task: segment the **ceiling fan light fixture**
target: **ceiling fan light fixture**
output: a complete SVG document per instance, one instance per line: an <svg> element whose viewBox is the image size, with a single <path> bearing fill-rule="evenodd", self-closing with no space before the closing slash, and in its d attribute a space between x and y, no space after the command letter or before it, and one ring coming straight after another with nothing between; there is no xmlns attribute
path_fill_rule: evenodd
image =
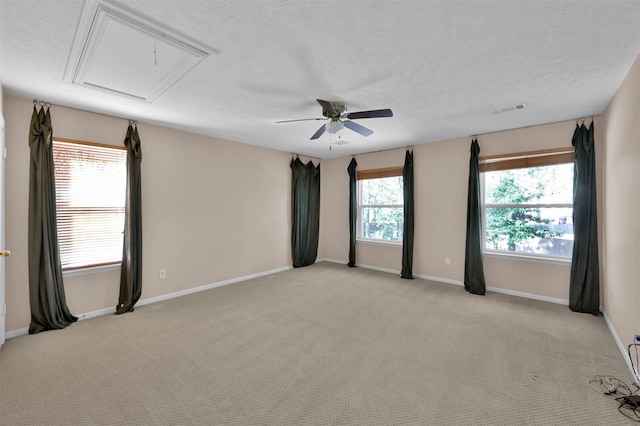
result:
<svg viewBox="0 0 640 426"><path fill-rule="evenodd" d="M344 126L343 122L337 120L333 120L326 124L325 125L326 131L332 134L335 134L341 132L344 128Z"/></svg>

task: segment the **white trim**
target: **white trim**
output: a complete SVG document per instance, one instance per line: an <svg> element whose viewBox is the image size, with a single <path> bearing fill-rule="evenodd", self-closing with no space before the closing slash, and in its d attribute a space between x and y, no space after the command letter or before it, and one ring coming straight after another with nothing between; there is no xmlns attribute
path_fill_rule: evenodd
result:
<svg viewBox="0 0 640 426"><path fill-rule="evenodd" d="M374 270L394 274L399 274L402 272L399 270L379 267L370 265L360 264L356 264L356 267L361 267L359 268ZM329 258L324 258L322 259L318 259L317 262L322 262L322 261L341 264L347 265L348 261Z"/></svg>
<svg viewBox="0 0 640 426"><path fill-rule="evenodd" d="M536 255L516 254L510 254L502 252L496 251L488 251L487 250L483 251L483 257L514 260L538 263L552 264L556 265L560 265L570 267L572 262L571 258L557 257L545 257Z"/></svg>
<svg viewBox="0 0 640 426"><path fill-rule="evenodd" d="M195 42L189 41L175 34L167 28L163 28L110 0L85 0L80 19L72 44L72 48L63 75L63 81L73 83L127 96L134 99L143 100L150 103L154 101L210 55L203 46L198 47ZM144 94L134 94L99 85L86 80L87 75L90 71L98 48L111 23L119 24L137 32L162 46L175 49L186 55L178 66L167 70L167 74L163 80L156 83L155 87ZM212 48L212 53L220 53Z"/></svg>
<svg viewBox="0 0 640 426"><path fill-rule="evenodd" d="M486 290L491 292L519 297L553 303L568 306L569 301L564 299L555 298L507 289L487 286ZM456 285L460 286L464 286L464 282L462 281L438 277L432 276L415 274L414 276L420 278L433 281Z"/></svg>
<svg viewBox="0 0 640 426"><path fill-rule="evenodd" d="M437 277L428 275L418 274L414 274L414 276L422 279L439 282L455 285L462 286L464 286L464 283L462 281L445 278Z"/></svg>
<svg viewBox="0 0 640 426"><path fill-rule="evenodd" d="M573 203L530 203L532 204L524 203L511 203L513 204L505 203L504 204L498 203L488 203L484 205L487 208L518 208L522 209L531 208L573 208Z"/></svg>
<svg viewBox="0 0 640 426"><path fill-rule="evenodd" d="M530 299L564 305L568 305L568 300L550 297L528 293L493 287L487 287L486 290L491 292L503 294ZM426 280L461 286L464 286L463 281L421 274L414 274L414 277ZM401 271L387 268L383 268L375 266L361 264L357 264L358 267L390 273L396 274L400 274ZM318 261L324 261L336 263L345 263L347 262L335 259L325 258L327 259L318 259Z"/></svg>
<svg viewBox="0 0 640 426"><path fill-rule="evenodd" d="M604 311L602 311L605 322L619 349L630 371L631 375L637 384L640 385L640 377L636 376L628 354L627 349L621 341L612 324L608 317L607 313Z"/></svg>
<svg viewBox="0 0 640 426"><path fill-rule="evenodd" d="M361 268L379 271L394 274L399 274L402 272L399 270L379 267L370 265L360 264L356 264L356 266ZM325 258L321 259L317 259L317 262L328 262L342 264L346 265L349 261L329 258Z"/></svg>
<svg viewBox="0 0 640 426"><path fill-rule="evenodd" d="M278 268L253 274L248 275L210 284L179 291L139 300L135 306L141 306L178 297L219 287L252 279L285 271L292 269L292 265ZM115 312L115 307L105 308L77 315L79 320L83 320L113 313ZM7 332L5 336L6 339L28 334L29 327L25 327Z"/></svg>
<svg viewBox="0 0 640 426"><path fill-rule="evenodd" d="M492 287L486 287L487 292L488 291L519 297L536 300L558 304L568 306L569 302L568 300L539 295L500 288Z"/></svg>
<svg viewBox="0 0 640 426"><path fill-rule="evenodd" d="M100 316L105 315L112 314L116 311L115 306L114 307L106 308L101 309L77 315L78 320L83 320Z"/></svg>
<svg viewBox="0 0 640 426"><path fill-rule="evenodd" d="M402 271L388 268L379 267L371 265L360 264L356 264L357 267L360 267L366 269L374 270L387 273L399 275Z"/></svg>
<svg viewBox="0 0 640 426"><path fill-rule="evenodd" d="M292 269L292 266L287 266L279 268L271 270L248 275L219 282L201 286L166 294L145 299L138 302L135 306L143 306L149 304L174 298L223 286L260 277L286 271Z"/></svg>
<svg viewBox="0 0 640 426"><path fill-rule="evenodd" d="M321 259L316 259L316 263L323 262L328 262L332 263L345 264L345 265L349 262L346 260L342 260L330 258L319 258Z"/></svg>
<svg viewBox="0 0 640 426"><path fill-rule="evenodd" d="M67 270L69 271L63 271L63 277L84 275L104 272L116 270L121 270L121 263L116 264L108 265L94 267L90 267L77 269Z"/></svg>
<svg viewBox="0 0 640 426"><path fill-rule="evenodd" d="M403 247L403 241L401 240L390 240L370 239L366 239L362 237L360 237L356 239L356 243L361 243L374 245L387 246L391 246L401 248Z"/></svg>
<svg viewBox="0 0 640 426"><path fill-rule="evenodd" d="M5 338L8 339L22 335L28 334L28 327L23 328L10 331L7 331L5 335Z"/></svg>

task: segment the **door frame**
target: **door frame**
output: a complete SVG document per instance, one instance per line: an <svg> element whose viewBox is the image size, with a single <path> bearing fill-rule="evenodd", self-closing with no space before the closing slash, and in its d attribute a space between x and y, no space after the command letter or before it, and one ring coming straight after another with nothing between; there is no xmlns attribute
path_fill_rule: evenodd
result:
<svg viewBox="0 0 640 426"><path fill-rule="evenodd" d="M5 137L5 120L0 110L0 250L5 250L5 163L6 156ZM5 291L5 257L0 255L0 349L5 342L6 326L6 314Z"/></svg>

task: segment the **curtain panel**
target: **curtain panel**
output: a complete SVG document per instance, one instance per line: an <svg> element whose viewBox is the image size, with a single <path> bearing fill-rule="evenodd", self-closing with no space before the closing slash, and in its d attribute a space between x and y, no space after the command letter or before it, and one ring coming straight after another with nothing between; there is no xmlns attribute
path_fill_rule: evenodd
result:
<svg viewBox="0 0 640 426"><path fill-rule="evenodd" d="M570 285L569 306L572 311L599 315L599 267L597 221L596 177L595 166L594 126L592 122L588 129L584 124L576 127L572 140L572 144L575 148L574 157L574 179L573 186L574 190L573 211L574 241L570 278Z"/></svg>
<svg viewBox="0 0 640 426"><path fill-rule="evenodd" d="M349 183L349 221L350 235L349 258L348 267L356 267L356 244L357 210L357 177L356 172L357 162L353 157L348 167Z"/></svg>
<svg viewBox="0 0 640 426"><path fill-rule="evenodd" d="M65 328L78 319L70 313L66 302L58 243L57 230L56 199L53 154L53 131L49 109L45 112L43 106L38 113L34 105L31 122L29 139L30 153L29 201L28 220L28 261L31 320L29 328L29 335L48 330Z"/></svg>
<svg viewBox="0 0 640 426"><path fill-rule="evenodd" d="M413 151L406 150L403 172L404 219L403 234L403 242L402 261L401 278L409 279L413 279L412 269L413 259L414 233L414 188L413 165Z"/></svg>
<svg viewBox="0 0 640 426"><path fill-rule="evenodd" d="M309 266L316 261L319 237L320 195L320 165L314 166L312 160L305 164L298 158L290 162L292 173L292 232L291 237L293 268Z"/></svg>
<svg viewBox="0 0 640 426"><path fill-rule="evenodd" d="M477 140L472 140L471 144L470 153L467 208L466 240L465 251L464 286L466 291L473 294L484 295L486 290L485 279L483 270L482 249L482 222L481 205L479 155L480 149Z"/></svg>
<svg viewBox="0 0 640 426"><path fill-rule="evenodd" d="M121 266L120 291L119 299L115 314L121 314L133 311L135 305L141 296L142 288L142 222L141 199L141 163L142 157L140 140L137 128L129 124L124 142L127 149L127 168L124 235L123 242L123 252Z"/></svg>

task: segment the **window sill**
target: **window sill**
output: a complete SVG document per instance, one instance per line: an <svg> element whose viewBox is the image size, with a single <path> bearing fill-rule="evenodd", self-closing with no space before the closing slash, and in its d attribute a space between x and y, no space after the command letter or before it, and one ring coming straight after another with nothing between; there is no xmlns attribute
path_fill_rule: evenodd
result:
<svg viewBox="0 0 640 426"><path fill-rule="evenodd" d="M67 271L63 271L63 277L75 276L91 274L104 272L117 270L121 270L121 264L111 264L113 265L108 265L95 267L91 267L79 269L75 269Z"/></svg>
<svg viewBox="0 0 640 426"><path fill-rule="evenodd" d="M515 254L511 254L496 252L491 252L485 251L483 253L483 257L503 259L509 259L529 262L550 264L567 266L571 266L571 262L572 262L570 258L558 258L552 257L534 256Z"/></svg>
<svg viewBox="0 0 640 426"><path fill-rule="evenodd" d="M361 243L374 245L387 246L398 247L402 248L404 242L400 241L389 241L383 240L361 239L356 239L357 243Z"/></svg>

